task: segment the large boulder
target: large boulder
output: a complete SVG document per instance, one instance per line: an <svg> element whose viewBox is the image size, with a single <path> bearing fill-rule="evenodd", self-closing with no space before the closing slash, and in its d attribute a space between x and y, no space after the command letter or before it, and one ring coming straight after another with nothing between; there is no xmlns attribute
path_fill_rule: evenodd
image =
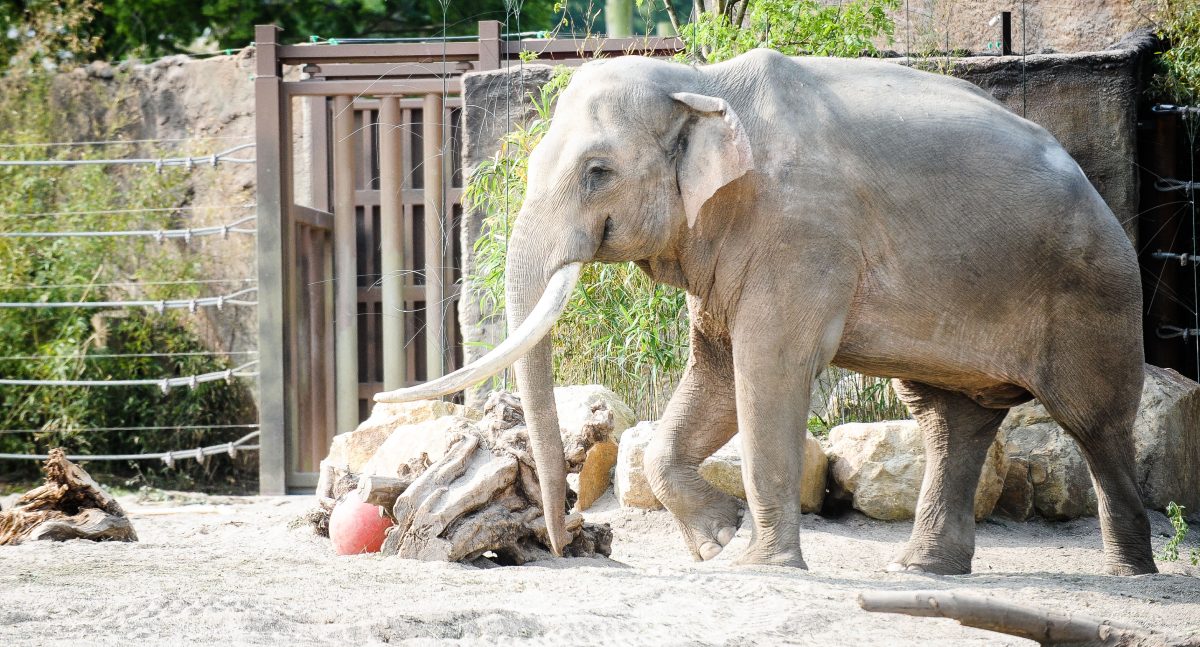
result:
<svg viewBox="0 0 1200 647"><path fill-rule="evenodd" d="M644 453L654 434L657 422L653 421L643 421L625 431L620 441L615 476L615 493L620 504L625 507L633 507L654 510L664 508L652 491L644 473Z"/></svg>
<svg viewBox="0 0 1200 647"><path fill-rule="evenodd" d="M866 515L880 520L903 520L913 518L925 467L925 459L922 435L915 420L872 423L852 423L839 426L830 431L828 451L830 496L847 502ZM1000 496L1008 468L1008 458L1004 451L1004 436L1001 432L989 450L975 496L975 517L980 520L990 514Z"/></svg>
<svg viewBox="0 0 1200 647"><path fill-rule="evenodd" d="M701 476L720 491L743 500L747 498L743 479L740 435L735 435L729 442L702 463L699 470ZM820 511L825 497L828 461L824 450L817 439L806 431L804 461L800 487L802 512L813 513Z"/></svg>
<svg viewBox="0 0 1200 647"><path fill-rule="evenodd" d="M1133 430L1136 459L1136 476L1146 507L1162 510L1173 501L1190 510L1200 511L1200 429L1200 385L1172 370L1146 365L1144 386ZM1006 482L1002 510L1010 516L1023 519L1035 513L1050 519L1066 519L1094 515L1097 509L1096 498L1084 458L1077 445L1049 415L1041 404L1035 401L1012 408L1002 427L1008 435L1008 452L1013 461Z"/></svg>
<svg viewBox="0 0 1200 647"><path fill-rule="evenodd" d="M554 391L568 472L574 475L568 480L579 496L575 508L581 511L588 509L610 486L618 455L618 443L624 431L636 422L633 412L615 393L600 385L559 386Z"/></svg>
<svg viewBox="0 0 1200 647"><path fill-rule="evenodd" d="M1075 441L1063 432L1039 404L1028 403L1012 408L1001 427L1007 438L1006 451L1011 461L997 512L1021 521L1037 514L1051 520L1067 520L1097 514L1097 502L1086 463Z"/></svg>
<svg viewBox="0 0 1200 647"><path fill-rule="evenodd" d="M554 389L555 402L560 426L565 436L573 430L582 428L589 418L597 405L603 404L613 414L612 441L618 442L625 430L637 424L634 412L618 395L601 385L577 385L573 386L558 387Z"/></svg>
<svg viewBox="0 0 1200 647"><path fill-rule="evenodd" d="M480 414L457 404L435 400L425 400L400 404L376 403L369 417L354 430L334 437L327 457L321 461L317 497L333 497L336 483L346 474L361 474L367 471L366 466L394 432L401 428L437 420L450 416L472 421L479 419ZM419 430L413 433L431 443L430 450L436 458L444 454L445 447L439 452L436 446L439 441L433 428ZM380 463L388 462L381 458ZM388 466L381 465L380 470ZM390 476L394 474L379 474Z"/></svg>

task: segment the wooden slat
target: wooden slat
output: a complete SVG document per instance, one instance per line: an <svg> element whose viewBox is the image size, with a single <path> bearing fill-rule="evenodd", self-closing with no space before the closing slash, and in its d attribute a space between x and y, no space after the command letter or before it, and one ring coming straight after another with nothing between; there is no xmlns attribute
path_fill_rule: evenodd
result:
<svg viewBox="0 0 1200 647"><path fill-rule="evenodd" d="M456 77L445 82L440 79L403 79L328 81L323 80L291 81L284 84L285 91L289 97L312 96L371 96L416 95L432 93L441 94L445 89L448 93L461 94L461 77Z"/></svg>
<svg viewBox="0 0 1200 647"><path fill-rule="evenodd" d="M366 63L353 64L330 63L317 66L318 70L311 70L312 76L332 80L366 78L375 79L395 77L409 78L418 77L442 78L447 75L454 76L475 70L475 63L470 61L460 61L443 63L440 59L432 62Z"/></svg>
<svg viewBox="0 0 1200 647"><path fill-rule="evenodd" d="M333 214L328 212L301 205L292 205L292 215L296 223L315 229L326 231L332 231L334 226L334 219Z"/></svg>
<svg viewBox="0 0 1200 647"><path fill-rule="evenodd" d="M440 60L444 57L450 59L474 60L478 55L479 51L477 42L468 42L428 43L404 43L317 45L278 45L279 59L281 63L288 65L339 63L370 63L400 61Z"/></svg>
<svg viewBox="0 0 1200 647"><path fill-rule="evenodd" d="M354 202L354 178L353 135L354 113L350 96L338 96L334 103L334 204L335 226L334 230L335 262L335 336L336 358L337 426L339 432L351 431L358 425L358 404L356 396L358 379L357 360L357 313L356 210Z"/></svg>

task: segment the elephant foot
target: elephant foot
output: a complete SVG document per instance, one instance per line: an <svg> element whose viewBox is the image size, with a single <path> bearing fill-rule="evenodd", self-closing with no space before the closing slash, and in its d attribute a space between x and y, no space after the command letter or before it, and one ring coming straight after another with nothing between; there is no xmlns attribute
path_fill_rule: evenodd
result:
<svg viewBox="0 0 1200 647"><path fill-rule="evenodd" d="M1132 562L1118 562L1106 559L1105 568L1105 573L1109 575L1124 576L1129 576L1158 573L1158 570L1152 559L1148 561L1143 560Z"/></svg>
<svg viewBox="0 0 1200 647"><path fill-rule="evenodd" d="M767 549L756 543L752 543L747 549L734 563L740 566L785 566L809 570L799 548L779 550Z"/></svg>
<svg viewBox="0 0 1200 647"><path fill-rule="evenodd" d="M968 574L972 572L971 565L973 554L973 548L952 550L915 546L911 544L907 547L890 562L885 569L889 572L904 572L916 574L947 575L957 575Z"/></svg>
<svg viewBox="0 0 1200 647"><path fill-rule="evenodd" d="M721 498L715 499L700 511L687 515L676 514L676 519L688 548L696 561L706 561L715 558L735 536L741 521L743 509L738 500L723 494Z"/></svg>

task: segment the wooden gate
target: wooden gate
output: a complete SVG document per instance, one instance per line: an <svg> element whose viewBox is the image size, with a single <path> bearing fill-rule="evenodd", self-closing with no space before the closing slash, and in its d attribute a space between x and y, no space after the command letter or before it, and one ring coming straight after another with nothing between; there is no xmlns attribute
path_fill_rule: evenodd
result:
<svg viewBox="0 0 1200 647"><path fill-rule="evenodd" d="M479 40L301 45L281 45L276 26L256 27L256 112L258 189L260 489L265 495L310 489L316 484L318 464L335 434L351 430L369 414L374 393L438 377L462 364L462 341L457 319L461 255L461 75L469 71L497 69L518 60L523 49L536 52L538 58L574 65L591 56L629 53L671 54L680 42L662 38L511 41L503 39L499 21L479 22ZM296 160L298 144L307 145L307 159ZM307 186L306 195L297 195L296 184ZM309 169L297 179L297 168Z"/></svg>

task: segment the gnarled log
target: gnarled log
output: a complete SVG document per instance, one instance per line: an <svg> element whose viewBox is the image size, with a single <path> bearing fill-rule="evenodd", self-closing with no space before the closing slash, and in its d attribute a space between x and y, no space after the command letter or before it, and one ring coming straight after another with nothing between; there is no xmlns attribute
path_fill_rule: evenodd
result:
<svg viewBox="0 0 1200 647"><path fill-rule="evenodd" d="M62 449L52 449L44 467L46 478L45 483L21 496L10 510L0 512L0 545L14 545L26 541L43 539L62 540L80 538L101 541L137 541L136 533L118 502L95 482L86 471L67 460Z"/></svg>
<svg viewBox="0 0 1200 647"><path fill-rule="evenodd" d="M1171 636L1158 631L1113 621L1020 605L987 597L944 591L916 591L888 592L877 591L859 593L858 602L864 610L917 616L951 618L966 626L1017 636L1035 641L1045 646L1068 647L1200 647L1200 641Z"/></svg>

